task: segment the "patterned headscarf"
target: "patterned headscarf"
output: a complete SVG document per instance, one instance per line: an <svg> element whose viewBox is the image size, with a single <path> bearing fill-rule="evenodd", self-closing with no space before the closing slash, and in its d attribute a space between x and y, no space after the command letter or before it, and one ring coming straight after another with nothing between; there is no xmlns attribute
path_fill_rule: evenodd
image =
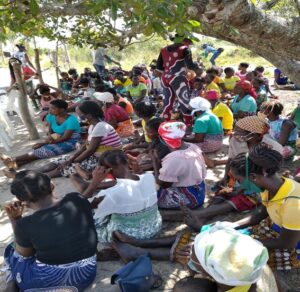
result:
<svg viewBox="0 0 300 292"><path fill-rule="evenodd" d="M182 138L183 138L186 132L186 126L184 123L175 121L169 121L161 124L158 130L158 132L162 140L170 147L174 149L176 149L180 148L182 142Z"/></svg>
<svg viewBox="0 0 300 292"><path fill-rule="evenodd" d="M248 116L237 121L236 126L246 131L253 133L264 134L268 132L269 128L269 127L268 123L264 119L257 116Z"/></svg>
<svg viewBox="0 0 300 292"><path fill-rule="evenodd" d="M250 81L244 80L242 80L240 81L235 85L240 87L244 90L249 93L250 93L252 89L252 85Z"/></svg>
<svg viewBox="0 0 300 292"><path fill-rule="evenodd" d="M203 231L195 237L194 246L195 254L203 269L218 283L230 286L243 286L252 284L257 282L261 275L264 267L265 267L269 258L267 249L258 241L247 235L245 235L236 230L231 227L223 226L222 222L218 222L213 226L210 229Z"/></svg>

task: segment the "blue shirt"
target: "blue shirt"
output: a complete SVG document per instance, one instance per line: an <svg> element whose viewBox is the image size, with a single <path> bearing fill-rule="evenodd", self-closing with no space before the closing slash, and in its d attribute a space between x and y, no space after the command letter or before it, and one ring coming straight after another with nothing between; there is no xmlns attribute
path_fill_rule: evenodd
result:
<svg viewBox="0 0 300 292"><path fill-rule="evenodd" d="M213 48L215 47L207 46L205 49L205 53L208 54L209 53L213 53L213 55L216 51L217 53L217 49Z"/></svg>
<svg viewBox="0 0 300 292"><path fill-rule="evenodd" d="M46 120L50 125L53 132L58 134L60 135L64 135L65 131L70 130L71 130L77 133L80 133L80 125L78 119L73 115L69 115L69 116L62 124L58 125L56 121L56 116L49 114L48 114L46 118Z"/></svg>
<svg viewBox="0 0 300 292"><path fill-rule="evenodd" d="M196 119L194 124L193 131L196 134L213 134L211 135L219 134L223 133L223 129L222 124L219 118L214 114L210 111L208 111L203 113Z"/></svg>
<svg viewBox="0 0 300 292"><path fill-rule="evenodd" d="M234 114L237 114L239 111L244 112L252 113L256 113L257 109L257 105L255 99L251 96L249 94L245 96L240 100L238 102L237 100L239 96L240 95L237 95L235 96L232 104L231 105L232 110Z"/></svg>

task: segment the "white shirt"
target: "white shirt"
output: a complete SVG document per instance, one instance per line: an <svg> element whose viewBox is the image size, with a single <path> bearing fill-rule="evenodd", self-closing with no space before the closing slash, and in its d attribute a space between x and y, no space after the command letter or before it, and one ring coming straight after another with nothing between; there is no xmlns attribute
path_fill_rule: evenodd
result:
<svg viewBox="0 0 300 292"><path fill-rule="evenodd" d="M102 220L105 217L112 214L128 214L138 212L150 207L151 207L157 203L157 193L156 188L155 179L152 173L149 172L139 176L139 181L132 180L128 179L117 179L117 184L114 186L105 190L99 191L98 197L104 197L104 198L95 211L94 218Z"/></svg>
<svg viewBox="0 0 300 292"><path fill-rule="evenodd" d="M94 56L94 64L98 65L105 66L105 49L102 47L100 47L95 51Z"/></svg>

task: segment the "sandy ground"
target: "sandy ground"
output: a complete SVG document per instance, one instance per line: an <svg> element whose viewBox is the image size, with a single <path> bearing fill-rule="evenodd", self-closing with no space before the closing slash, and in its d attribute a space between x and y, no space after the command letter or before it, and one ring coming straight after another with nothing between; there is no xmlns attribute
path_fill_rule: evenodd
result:
<svg viewBox="0 0 300 292"><path fill-rule="evenodd" d="M1 164L0 169L0 245L0 255L2 255L5 247L13 238L11 226L7 217L3 209L3 205L12 198L9 191L11 181L3 176L2 171L3 167ZM174 264L170 262L154 262L154 271L163 277L164 282L163 285L159 290L166 291L171 291L175 282L187 275L187 271L178 264ZM95 281L87 291L118 291L115 286L110 285L110 276L123 264L119 261L113 262L98 262L98 273ZM18 133L13 146L9 154L14 155L25 153L29 150L32 144L37 142L29 141L28 133L17 117L13 117L12 119ZM280 278L287 292L288 287L292 289L291 291L300 291L300 273L294 271L291 273L283 273ZM276 91L285 105L288 112L296 105L297 98L300 98L299 92L292 92ZM65 178L54 179L56 187L56 193L62 196L69 192L74 191L72 184ZM224 167L219 167L213 170L209 170L206 181L208 186L222 177ZM175 234L177 230L184 228L184 225L176 224L165 224L161 235L171 234ZM5 276L2 256L0 256L0 292L4 289ZM224 148L216 155L221 158L227 153L228 141L225 141ZM287 165L284 167L293 170L299 163L299 157L297 156L292 164ZM38 161L27 166L30 170L46 162L44 161ZM240 216L236 214L228 214L225 219L229 220L235 220ZM276 291L266 283L262 291ZM40 132L44 129L36 116L35 118ZM4 149L0 146L0 151L5 153Z"/></svg>

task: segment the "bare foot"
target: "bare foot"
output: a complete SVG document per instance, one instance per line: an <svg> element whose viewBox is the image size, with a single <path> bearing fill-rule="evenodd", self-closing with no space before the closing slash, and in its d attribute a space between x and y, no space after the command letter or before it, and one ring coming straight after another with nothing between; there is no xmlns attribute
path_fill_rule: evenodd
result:
<svg viewBox="0 0 300 292"><path fill-rule="evenodd" d="M14 179L16 175L17 172L13 169L12 170L8 170L4 169L3 171L4 175L8 178L10 178Z"/></svg>
<svg viewBox="0 0 300 292"><path fill-rule="evenodd" d="M8 169L17 169L17 164L14 158L3 154L0 154L0 159L3 163Z"/></svg>
<svg viewBox="0 0 300 292"><path fill-rule="evenodd" d="M202 219L202 220L198 218L196 214L193 214L193 211L181 204L180 207L180 208L184 215L184 220L185 224L189 226L192 229L199 232L199 231L205 223L205 220Z"/></svg>
<svg viewBox="0 0 300 292"><path fill-rule="evenodd" d="M138 240L133 237L129 236L124 233L120 231L114 231L113 233L114 237L118 239L120 241L124 243L126 243L131 245L138 246Z"/></svg>
<svg viewBox="0 0 300 292"><path fill-rule="evenodd" d="M119 260L120 258L118 253L111 247L107 247L107 248L102 249L99 251L97 251L97 261L104 261Z"/></svg>
<svg viewBox="0 0 300 292"><path fill-rule="evenodd" d="M77 173L80 176L84 179L87 180L91 179L91 174L88 172L83 170L80 166L80 164L75 164L75 169Z"/></svg>
<svg viewBox="0 0 300 292"><path fill-rule="evenodd" d="M124 263L127 263L138 258L140 256L146 253L142 248L134 247L136 246L131 245L121 242L113 235L112 234L111 245L119 255L121 259Z"/></svg>

